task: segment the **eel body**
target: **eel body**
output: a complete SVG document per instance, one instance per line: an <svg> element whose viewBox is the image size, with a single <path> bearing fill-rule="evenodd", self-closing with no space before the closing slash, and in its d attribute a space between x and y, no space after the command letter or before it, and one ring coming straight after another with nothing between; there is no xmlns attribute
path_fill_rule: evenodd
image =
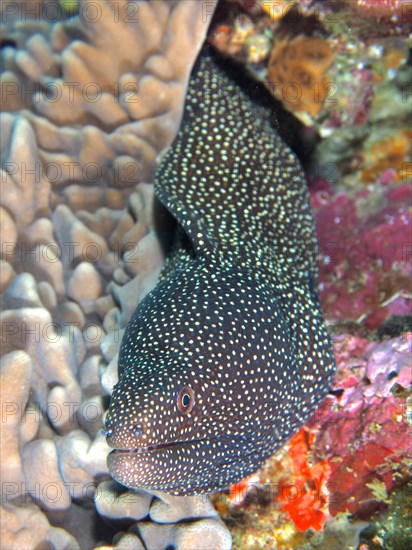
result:
<svg viewBox="0 0 412 550"><path fill-rule="evenodd" d="M126 486L159 490L178 495L209 493L226 488L257 470L306 421L328 392L336 365L316 292L316 237L304 175L296 157L280 137L273 122L273 109L254 97L258 91L242 87L233 68L229 70L206 46L199 56L191 76L181 127L175 140L163 158L156 175L155 190L157 197L179 224L173 249L156 288L139 304L123 338L119 358L119 381L113 391L105 432L113 450L108 457L111 476Z"/></svg>

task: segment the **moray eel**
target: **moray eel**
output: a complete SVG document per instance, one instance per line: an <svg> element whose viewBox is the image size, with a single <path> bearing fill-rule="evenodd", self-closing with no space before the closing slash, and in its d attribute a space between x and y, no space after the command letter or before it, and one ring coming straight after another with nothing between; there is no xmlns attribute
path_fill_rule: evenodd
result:
<svg viewBox="0 0 412 550"><path fill-rule="evenodd" d="M328 391L334 371L334 357L314 287L317 273L315 230L304 175L296 157L280 138L273 120L273 105L258 98L265 97L255 82L250 90L237 77L235 68L229 68L206 45L197 60L190 79L181 127L175 140L163 158L155 178L155 195L179 223L173 248L156 288L139 304L123 337L119 357L119 381L114 388L104 431L113 450L107 459L112 477L125 486L158 490L177 495L208 494L225 488L257 470L307 420Z"/></svg>

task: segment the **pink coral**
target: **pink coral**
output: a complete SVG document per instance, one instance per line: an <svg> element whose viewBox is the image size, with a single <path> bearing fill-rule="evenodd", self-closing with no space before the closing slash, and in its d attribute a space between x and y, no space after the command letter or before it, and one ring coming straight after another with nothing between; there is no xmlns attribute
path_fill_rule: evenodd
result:
<svg viewBox="0 0 412 550"><path fill-rule="evenodd" d="M410 185L406 183L394 188L383 188L378 209L373 202L376 198L376 193L368 189L360 191L351 199L347 193L339 193L333 196L323 190L312 191L312 204L314 208L319 238L320 270L320 298L327 317L333 320L364 321L366 327L375 329L392 314L411 314L411 302L405 289L409 288L409 282L412 271L411 229L412 223L409 205L412 199L412 190Z"/></svg>

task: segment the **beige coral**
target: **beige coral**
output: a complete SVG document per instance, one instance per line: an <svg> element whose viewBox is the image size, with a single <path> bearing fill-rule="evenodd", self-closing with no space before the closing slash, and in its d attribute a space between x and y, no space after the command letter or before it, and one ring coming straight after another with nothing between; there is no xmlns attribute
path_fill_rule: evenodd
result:
<svg viewBox="0 0 412 550"><path fill-rule="evenodd" d="M21 455L22 439L30 439L23 435L24 431L25 410L29 397L30 387L33 368L32 362L28 354L23 351L15 351L2 357L0 364L0 394L2 410L2 428L0 432L0 447L3 499L9 496L14 498L22 492L24 480L24 476Z"/></svg>
<svg viewBox="0 0 412 550"><path fill-rule="evenodd" d="M171 142L179 123L190 66L201 43L207 23L206 14L210 13L214 2L208 2L206 7L197 0L137 2L131 6L126 2L84 0L80 5L79 16L70 21L42 27L42 31L28 37L23 51L5 47L5 65L7 70L2 76L5 93L2 98L4 111L14 111L24 106L32 108L32 114L26 114L34 127L42 154L43 163L53 174L59 166L58 185L67 184L76 180L123 187L129 187L152 177L157 154ZM122 48L113 48L120 43Z"/></svg>
<svg viewBox="0 0 412 550"><path fill-rule="evenodd" d="M53 527L49 522L46 517L36 505L30 503L23 507L19 507L9 503L5 503L0 509L0 527L2 536L1 540L3 548L10 550L31 550L34 548L55 548L61 550L80 550L78 543L68 532L61 528Z"/></svg>
<svg viewBox="0 0 412 550"><path fill-rule="evenodd" d="M12 213L15 224L20 229L33 221L35 217L48 212L49 206L50 184L44 176L42 165L33 128L23 116L17 116L11 126L7 159L3 164L0 174L0 193L2 206ZM11 122L8 116L6 124Z"/></svg>
<svg viewBox="0 0 412 550"><path fill-rule="evenodd" d="M113 546L103 547L109 549L142 548L138 545L142 539L147 549L165 548L171 545L177 549L184 550L196 550L206 543L208 548L219 550L229 550L231 546L231 539L229 533L207 497L174 497L153 491L154 497L143 491L127 491L119 494L119 486L113 482L106 482L99 486L100 491L96 493L96 506L100 513L104 515L109 511L109 517L123 518L128 517L138 521L131 526L126 533L122 534L115 538Z"/></svg>

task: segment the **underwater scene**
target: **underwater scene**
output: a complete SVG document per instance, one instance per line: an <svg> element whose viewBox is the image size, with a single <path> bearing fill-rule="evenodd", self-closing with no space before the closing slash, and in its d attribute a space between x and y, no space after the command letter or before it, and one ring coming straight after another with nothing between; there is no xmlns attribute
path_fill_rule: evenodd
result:
<svg viewBox="0 0 412 550"><path fill-rule="evenodd" d="M2 0L0 6L1 88L0 263L1 321L0 374L1 550L407 550L412 548L412 83L412 0Z"/></svg>

